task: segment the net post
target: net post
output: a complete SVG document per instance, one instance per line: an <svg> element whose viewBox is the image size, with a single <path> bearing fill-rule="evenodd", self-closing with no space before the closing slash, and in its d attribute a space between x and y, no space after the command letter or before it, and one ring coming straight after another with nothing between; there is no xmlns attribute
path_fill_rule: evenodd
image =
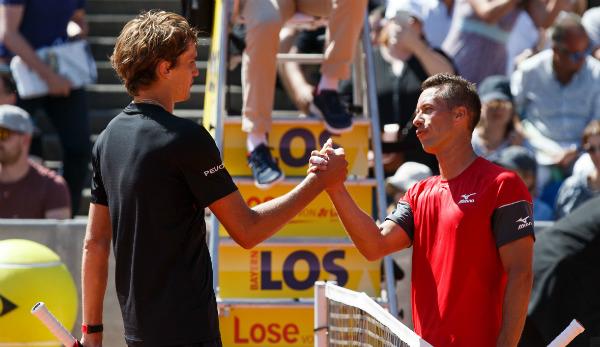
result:
<svg viewBox="0 0 600 347"><path fill-rule="evenodd" d="M327 347L327 299L325 293L326 283L323 281L316 281L314 287L314 347Z"/></svg>

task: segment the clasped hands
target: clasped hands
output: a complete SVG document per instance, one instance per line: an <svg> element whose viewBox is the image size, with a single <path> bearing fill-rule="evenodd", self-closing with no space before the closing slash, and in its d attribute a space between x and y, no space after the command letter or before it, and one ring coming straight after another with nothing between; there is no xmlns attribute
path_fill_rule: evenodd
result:
<svg viewBox="0 0 600 347"><path fill-rule="evenodd" d="M342 186L346 178L348 170L347 168L348 164L345 158L345 152L343 148L333 148L333 142L330 137L325 143L320 151L315 150L311 152L311 156L309 160L309 167L307 171L310 174L316 174L323 184L325 189L328 190L337 187Z"/></svg>

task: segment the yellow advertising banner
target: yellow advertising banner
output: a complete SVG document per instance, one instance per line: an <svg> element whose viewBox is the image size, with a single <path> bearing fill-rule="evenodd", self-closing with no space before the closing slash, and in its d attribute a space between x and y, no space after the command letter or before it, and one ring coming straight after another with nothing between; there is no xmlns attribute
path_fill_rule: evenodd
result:
<svg viewBox="0 0 600 347"><path fill-rule="evenodd" d="M349 241L333 243L286 243L270 242L264 243L250 250L245 250L230 240L224 240L220 243L219 254L219 297L224 298L303 298L314 297L314 281L336 281L339 285L355 291L364 292L371 296L379 296L380 288L380 261L368 262Z"/></svg>
<svg viewBox="0 0 600 347"><path fill-rule="evenodd" d="M327 194L324 192L317 196L312 202L288 223L277 233L277 237L345 237L346 234L335 209ZM299 179L287 179L282 182L275 185L268 189L260 189L256 187L251 179L235 179L236 183L246 203L251 207L274 198L282 195L293 189L300 181ZM346 185L349 192L358 205L366 212L372 216L373 200L372 188L375 184L375 180L366 179L365 180L347 181ZM227 232L221 224L219 230L221 236L228 236Z"/></svg>
<svg viewBox="0 0 600 347"><path fill-rule="evenodd" d="M222 25L222 15L223 7L222 0L215 0L215 7L213 29L213 35L211 39L210 54L207 65L205 89L205 95L203 113L203 126L214 135L214 129L216 122L216 118L218 114L217 105L218 78L219 76L220 65L225 63L220 60L220 43L223 36L228 33L222 32L228 27Z"/></svg>
<svg viewBox="0 0 600 347"><path fill-rule="evenodd" d="M282 306L278 305L227 305L219 304L220 316L219 320L222 340L224 347L234 346L263 347L293 346L304 347L310 347L314 346L313 326L314 322L313 314L314 310L312 304Z"/></svg>
<svg viewBox="0 0 600 347"><path fill-rule="evenodd" d="M326 130L321 120L302 118L282 119L278 118L272 125L272 129L269 133L269 145L273 147L272 156L278 159L280 167L287 176L304 177L308 166L308 160L313 149L320 149L327 139L331 137L335 144L344 148L349 165L349 174L361 178L368 177L368 161L367 156L369 148L369 122L363 119L355 120L352 131L339 135L332 135ZM225 165L232 176L252 176L251 171L247 164L246 134L241 131L241 117L227 117L225 121L224 140L224 149L223 154Z"/></svg>

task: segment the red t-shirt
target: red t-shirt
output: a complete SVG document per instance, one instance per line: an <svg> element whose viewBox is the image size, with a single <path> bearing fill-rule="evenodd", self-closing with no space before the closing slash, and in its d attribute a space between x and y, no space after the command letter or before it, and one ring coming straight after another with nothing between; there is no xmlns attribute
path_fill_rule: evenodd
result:
<svg viewBox="0 0 600 347"><path fill-rule="evenodd" d="M40 219L45 218L45 213L49 210L60 208L70 208L70 197L68 188L64 179L55 172L43 166L30 161L30 168L25 176L17 182L7 183L0 183L0 218Z"/></svg>
<svg viewBox="0 0 600 347"><path fill-rule="evenodd" d="M506 277L497 248L514 240L533 234L532 203L530 195L521 179L515 173L499 167L482 158L478 158L456 178L446 181L439 176L431 177L414 185L400 202L397 209L388 219L397 220L394 215L402 214L405 222L411 213L413 225L398 222L410 235L413 228L412 297L414 330L433 346L444 346L486 347L495 345L501 325L502 305L506 282Z"/></svg>

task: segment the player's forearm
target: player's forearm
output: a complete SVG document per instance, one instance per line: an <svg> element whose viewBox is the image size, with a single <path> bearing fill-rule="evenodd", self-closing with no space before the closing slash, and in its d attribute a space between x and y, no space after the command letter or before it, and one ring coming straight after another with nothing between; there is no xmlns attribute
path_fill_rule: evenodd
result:
<svg viewBox="0 0 600 347"><path fill-rule="evenodd" d="M517 346L523 329L527 313L528 304L532 283L532 272L529 268L517 272L513 271L508 273L508 278L505 293L503 305L502 324L496 347L509 347Z"/></svg>
<svg viewBox="0 0 600 347"><path fill-rule="evenodd" d="M340 185L333 189L326 190L335 207L339 217L346 231L361 254L369 260L376 260L384 256L379 240L383 240L378 227L370 216L363 211L354 201L343 185Z"/></svg>
<svg viewBox="0 0 600 347"><path fill-rule="evenodd" d="M108 274L108 259L110 251L110 240L103 241L86 238L83 249L82 270L82 302L83 312L82 317L83 323L94 325L102 323L103 311L103 302L107 284Z"/></svg>
<svg viewBox="0 0 600 347"><path fill-rule="evenodd" d="M243 247L250 248L268 238L279 230L303 209L319 194L323 191L323 187L317 178L315 174L309 174L302 182L291 191L284 195L268 201L254 207L245 233L248 237Z"/></svg>

